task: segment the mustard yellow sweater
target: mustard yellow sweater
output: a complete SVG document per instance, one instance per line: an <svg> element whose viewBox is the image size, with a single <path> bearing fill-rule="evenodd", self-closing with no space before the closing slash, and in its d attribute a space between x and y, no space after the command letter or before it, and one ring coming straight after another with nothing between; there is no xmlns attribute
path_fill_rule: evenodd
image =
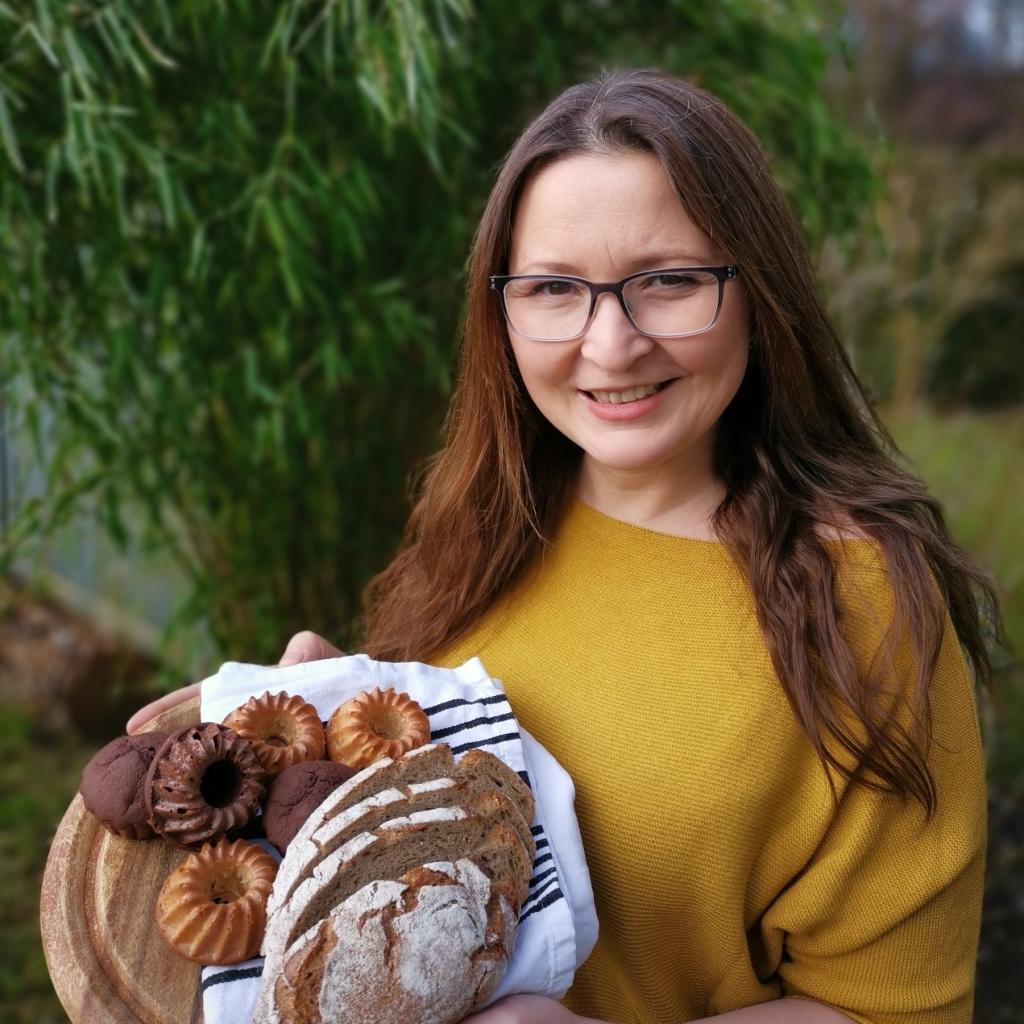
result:
<svg viewBox="0 0 1024 1024"><path fill-rule="evenodd" d="M504 685L518 719L571 773L600 925L599 942L564 1001L577 1014L625 1024L674 1024L788 995L826 1002L865 1024L969 1024L980 919L986 820L983 758L972 690L950 625L933 678L934 742L929 762L938 788L938 815L927 823L919 806L839 781L840 801L835 807L820 764L796 723L765 649L749 589L721 545L661 534L614 520L577 501L570 507L553 546L522 584L500 600L470 634L432 661L450 667L475 654ZM867 665L891 613L890 596L879 550L869 541L836 542L831 547L840 571L846 632L862 665Z"/></svg>

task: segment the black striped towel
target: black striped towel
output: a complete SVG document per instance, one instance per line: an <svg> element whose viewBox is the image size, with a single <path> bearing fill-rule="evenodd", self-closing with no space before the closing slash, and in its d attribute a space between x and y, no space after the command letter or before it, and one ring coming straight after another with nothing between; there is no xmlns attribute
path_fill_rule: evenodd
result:
<svg viewBox="0 0 1024 1024"><path fill-rule="evenodd" d="M518 772L533 789L538 811L532 829L538 846L529 895L523 906L514 952L503 980L490 1001L516 993L537 993L559 998L569 989L576 968L588 957L596 941L598 928L590 880L573 805L575 789L567 771L518 724L499 682L489 677L481 661L475 658L455 669L441 669L419 663L386 663L356 655L277 668L229 662L201 685L201 720L219 722L250 697L269 691L298 694L316 707L324 721L341 702L376 686L406 692L422 706L430 721L432 741L449 743L456 758L472 748L488 749ZM259 988L262 958L229 967L206 967L202 973L204 1018L207 1024L245 1024L250 1020Z"/></svg>

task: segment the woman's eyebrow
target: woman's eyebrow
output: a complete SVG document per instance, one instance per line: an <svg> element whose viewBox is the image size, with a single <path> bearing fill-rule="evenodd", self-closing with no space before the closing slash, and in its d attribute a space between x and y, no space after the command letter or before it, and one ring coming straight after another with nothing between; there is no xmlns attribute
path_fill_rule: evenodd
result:
<svg viewBox="0 0 1024 1024"><path fill-rule="evenodd" d="M624 266L631 267L630 273L650 269L689 266L707 266L712 262L708 256L676 251L666 253L655 253L627 261ZM571 276L586 277L578 265L558 260L533 259L521 265L516 274L562 274Z"/></svg>

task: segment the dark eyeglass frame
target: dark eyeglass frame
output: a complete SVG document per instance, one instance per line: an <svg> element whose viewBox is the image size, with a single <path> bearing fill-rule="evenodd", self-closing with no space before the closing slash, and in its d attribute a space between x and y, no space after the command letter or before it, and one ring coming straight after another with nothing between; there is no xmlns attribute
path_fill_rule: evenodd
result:
<svg viewBox="0 0 1024 1024"><path fill-rule="evenodd" d="M651 338L677 338L688 337L704 333L715 326L722 308L725 282L738 276L739 268L735 265L670 267L637 272L617 282L596 283L580 277L554 274L492 275L488 278L490 289L497 293L505 319L511 325L505 297L505 288L511 281L538 280L555 280L573 282L586 286L590 290L591 299L590 308L583 328L576 334L558 338L542 338L515 332L526 339L547 342L556 342L576 340L587 332L594 317L599 296L607 291L615 295L628 321L640 333ZM718 294L715 312L711 322L701 330L675 334L651 334L645 331L636 323L624 297L624 289L633 280L652 275L687 272L701 272L713 275L718 281Z"/></svg>

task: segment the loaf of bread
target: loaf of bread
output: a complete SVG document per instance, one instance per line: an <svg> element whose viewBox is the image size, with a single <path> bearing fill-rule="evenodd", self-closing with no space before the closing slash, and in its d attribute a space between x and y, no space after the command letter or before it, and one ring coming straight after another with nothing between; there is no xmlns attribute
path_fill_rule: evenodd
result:
<svg viewBox="0 0 1024 1024"><path fill-rule="evenodd" d="M518 904L525 900L534 854L526 849L510 822L516 809L498 793L489 793L468 806L435 809L388 821L372 832L362 832L324 860L313 865L287 901L271 915L262 945L267 967L275 968L290 943L355 891L373 880L396 880L407 871L430 861L452 861L471 854L487 842L493 828L501 826L515 842L509 844L510 874Z"/></svg>
<svg viewBox="0 0 1024 1024"><path fill-rule="evenodd" d="M460 1020L494 991L513 947L520 908L528 890L536 848L530 827L534 812L533 794L518 775L490 753L471 750L457 765L446 744L420 746L397 760L384 759L368 767L330 794L297 832L282 860L268 907L262 986L252 1024L316 1024L432 1021L447 1024Z"/></svg>
<svg viewBox="0 0 1024 1024"><path fill-rule="evenodd" d="M511 955L516 925L514 895L493 882L480 862L465 858L454 862L439 862L412 869L396 881L374 881L361 888L292 944L273 986L273 1002L281 1020L297 1024L443 1024L461 1020L493 992Z"/></svg>

